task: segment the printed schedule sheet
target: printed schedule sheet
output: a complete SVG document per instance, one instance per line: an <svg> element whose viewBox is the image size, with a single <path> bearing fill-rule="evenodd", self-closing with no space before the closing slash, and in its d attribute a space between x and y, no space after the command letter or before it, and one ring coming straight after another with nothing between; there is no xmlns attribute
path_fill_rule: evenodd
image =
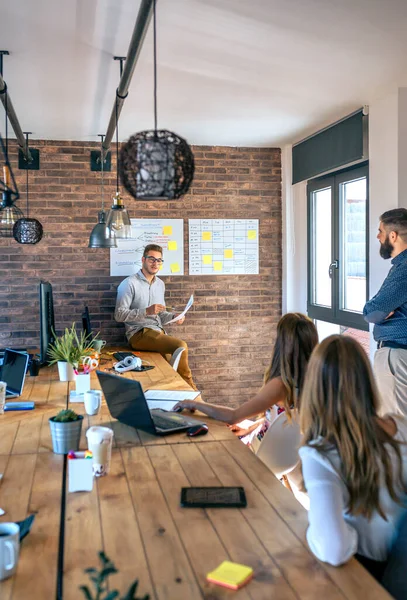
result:
<svg viewBox="0 0 407 600"><path fill-rule="evenodd" d="M255 219L189 219L189 275L259 274L259 221Z"/></svg>

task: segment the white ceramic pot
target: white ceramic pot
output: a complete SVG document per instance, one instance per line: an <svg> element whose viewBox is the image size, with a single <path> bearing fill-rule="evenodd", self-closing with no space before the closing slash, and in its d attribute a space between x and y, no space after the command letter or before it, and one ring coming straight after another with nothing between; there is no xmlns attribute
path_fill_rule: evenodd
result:
<svg viewBox="0 0 407 600"><path fill-rule="evenodd" d="M75 376L74 369L73 365L67 362L63 361L58 361L58 368L60 381L73 381L75 380Z"/></svg>

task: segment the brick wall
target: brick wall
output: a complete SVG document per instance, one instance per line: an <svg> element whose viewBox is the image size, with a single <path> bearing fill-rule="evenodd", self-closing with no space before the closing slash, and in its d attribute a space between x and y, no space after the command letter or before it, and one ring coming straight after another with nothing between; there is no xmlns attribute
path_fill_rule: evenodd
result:
<svg viewBox="0 0 407 600"><path fill-rule="evenodd" d="M139 202L122 194L131 217L184 218L185 244L185 272L188 273L188 218L255 218L260 220L260 274L248 276L204 276L164 277L168 305L183 306L191 293L195 292L195 304L184 325L176 328L176 335L185 339L190 347L190 364L198 387L204 391L206 400L234 405L248 398L260 386L265 365L269 363L276 324L281 313L281 158L279 149L240 148L195 146L196 171L194 182L189 194L179 201L167 202ZM75 142L33 141L31 146L40 150L40 171L29 171L30 199L30 216L38 218L43 224L45 233L43 240L35 246L21 246L12 239L0 238L0 347L39 346L38 282L42 279L49 280L53 287L57 331L75 321L79 323L84 304L89 306L93 330L101 330L101 337L111 343L124 342L124 327L113 320L116 289L123 277L109 277L109 250L87 248L90 232L95 223L100 205L100 173L90 172L90 149L98 149L98 144ZM25 211L25 171L18 171L16 144L11 144L10 157L21 195L19 206ZM105 174L105 200L108 206L115 191L114 150L112 172Z"/></svg>

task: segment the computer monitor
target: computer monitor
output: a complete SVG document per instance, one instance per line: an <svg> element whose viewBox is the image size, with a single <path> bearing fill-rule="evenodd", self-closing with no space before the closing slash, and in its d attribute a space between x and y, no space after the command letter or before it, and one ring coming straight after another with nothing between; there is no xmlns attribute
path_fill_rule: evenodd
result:
<svg viewBox="0 0 407 600"><path fill-rule="evenodd" d="M54 341L55 322L52 287L50 283L42 280L39 287L40 320L40 364L42 365L47 364L50 360L47 353L49 345Z"/></svg>
<svg viewBox="0 0 407 600"><path fill-rule="evenodd" d="M89 311L87 306L85 306L82 315L82 322L83 330L86 336L90 339L91 335L92 337L92 332L90 320Z"/></svg>

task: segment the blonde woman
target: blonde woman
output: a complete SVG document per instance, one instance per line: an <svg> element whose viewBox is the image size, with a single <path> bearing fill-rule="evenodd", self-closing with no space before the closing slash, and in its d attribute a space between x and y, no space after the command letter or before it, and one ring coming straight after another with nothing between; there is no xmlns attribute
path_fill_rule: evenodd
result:
<svg viewBox="0 0 407 600"><path fill-rule="evenodd" d="M186 400L177 404L173 409L186 408L192 410L196 409L213 418L232 425L232 429L239 437L249 434L251 429L256 432L255 440L260 441L270 424L281 410L286 410L289 421L292 410L298 408L298 397L302 388L308 361L313 349L318 342L318 334L312 321L304 315L299 313L287 313L280 320L277 326L277 334L271 363L265 374L263 386L255 396L237 408ZM240 421L260 414L265 415L261 421L256 421L250 429L243 429L236 425Z"/></svg>
<svg viewBox="0 0 407 600"><path fill-rule="evenodd" d="M346 562L358 552L360 559L376 576L380 577L400 520L405 511L404 501L407 490L407 420L402 416L388 415L380 419L377 415L379 400L369 361L362 347L351 337L334 335L326 339L315 349L310 360L302 394L300 420L304 438L300 452L304 481L310 500L309 523L307 539L312 552L321 560L336 566Z"/></svg>

